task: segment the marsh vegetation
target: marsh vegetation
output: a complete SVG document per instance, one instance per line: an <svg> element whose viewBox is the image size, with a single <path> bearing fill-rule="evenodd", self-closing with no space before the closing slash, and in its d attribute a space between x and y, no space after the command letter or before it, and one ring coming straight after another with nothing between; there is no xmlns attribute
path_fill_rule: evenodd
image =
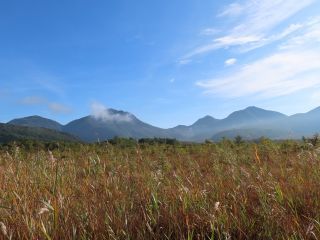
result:
<svg viewBox="0 0 320 240"><path fill-rule="evenodd" d="M64 145L60 144L47 145L35 144L10 144L0 148L0 239L7 239L320 239L320 148L309 143L291 141L275 142L263 139L257 143L238 141L224 140L218 143L207 142L202 144L160 143L149 141L136 142L131 140L87 145L83 144Z"/></svg>

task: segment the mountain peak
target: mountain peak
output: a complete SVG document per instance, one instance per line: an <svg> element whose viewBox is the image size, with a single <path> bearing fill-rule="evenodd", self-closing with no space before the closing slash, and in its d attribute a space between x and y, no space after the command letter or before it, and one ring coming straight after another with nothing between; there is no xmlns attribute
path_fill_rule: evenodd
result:
<svg viewBox="0 0 320 240"><path fill-rule="evenodd" d="M27 117L14 119L8 122L8 124L10 124L20 126L25 126L34 127L51 129L60 131L62 129L62 125L59 123L50 119L42 117L37 115L32 115L34 116L29 116Z"/></svg>
<svg viewBox="0 0 320 240"><path fill-rule="evenodd" d="M21 118L19 119L43 119L50 120L48 119L38 115L32 115L30 116L29 116Z"/></svg>
<svg viewBox="0 0 320 240"><path fill-rule="evenodd" d="M193 124L191 125L193 126L197 126L202 125L209 126L217 122L218 120L209 115L208 115L204 116L205 117L199 119Z"/></svg>
<svg viewBox="0 0 320 240"><path fill-rule="evenodd" d="M260 112L260 110L264 111L268 111L267 110L254 106L250 106L246 108L242 111L246 111L250 110L248 111L255 110L259 110Z"/></svg>
<svg viewBox="0 0 320 240"><path fill-rule="evenodd" d="M209 115L207 115L205 116L204 117L199 119L198 121L201 120L205 121L206 120L218 120L213 117Z"/></svg>
<svg viewBox="0 0 320 240"><path fill-rule="evenodd" d="M278 112L267 110L253 106L251 106L242 110L236 111L230 114L225 120L233 125L239 125L251 123L265 122L266 121L280 119L285 117L287 116L283 114Z"/></svg>

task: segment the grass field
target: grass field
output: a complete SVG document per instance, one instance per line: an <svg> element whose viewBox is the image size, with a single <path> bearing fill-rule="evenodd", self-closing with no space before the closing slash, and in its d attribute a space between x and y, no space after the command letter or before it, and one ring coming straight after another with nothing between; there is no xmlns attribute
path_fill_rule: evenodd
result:
<svg viewBox="0 0 320 240"><path fill-rule="evenodd" d="M0 153L0 239L237 239L320 239L320 151L308 144L290 141L276 143L265 139L257 143L236 143L226 140L219 143L193 144L146 144L123 146L103 143L94 145L59 146L49 152L46 148L35 148L27 150L22 147L3 147Z"/></svg>

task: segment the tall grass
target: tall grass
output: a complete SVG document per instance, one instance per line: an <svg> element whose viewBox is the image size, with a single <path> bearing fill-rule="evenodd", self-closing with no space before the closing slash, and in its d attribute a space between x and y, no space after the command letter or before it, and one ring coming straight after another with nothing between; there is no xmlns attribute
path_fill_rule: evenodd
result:
<svg viewBox="0 0 320 240"><path fill-rule="evenodd" d="M122 147L105 144L59 149L50 152L46 149L26 150L17 147L9 150L2 150L0 154L0 239L7 239L320 239L320 155L315 148L295 142L275 143L266 140L258 144L248 143L235 144L229 141L224 141L218 144L178 145L141 145Z"/></svg>

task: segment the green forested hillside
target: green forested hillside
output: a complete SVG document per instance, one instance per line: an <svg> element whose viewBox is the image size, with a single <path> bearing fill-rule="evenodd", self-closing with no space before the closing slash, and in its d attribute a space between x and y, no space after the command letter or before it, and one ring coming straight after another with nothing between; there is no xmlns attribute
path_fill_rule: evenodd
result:
<svg viewBox="0 0 320 240"><path fill-rule="evenodd" d="M42 128L38 128L26 127L8 124L0 124L0 143L4 143L12 141L20 140L24 140L28 139L29 140L50 141L78 141L76 138L69 134L53 130Z"/></svg>

